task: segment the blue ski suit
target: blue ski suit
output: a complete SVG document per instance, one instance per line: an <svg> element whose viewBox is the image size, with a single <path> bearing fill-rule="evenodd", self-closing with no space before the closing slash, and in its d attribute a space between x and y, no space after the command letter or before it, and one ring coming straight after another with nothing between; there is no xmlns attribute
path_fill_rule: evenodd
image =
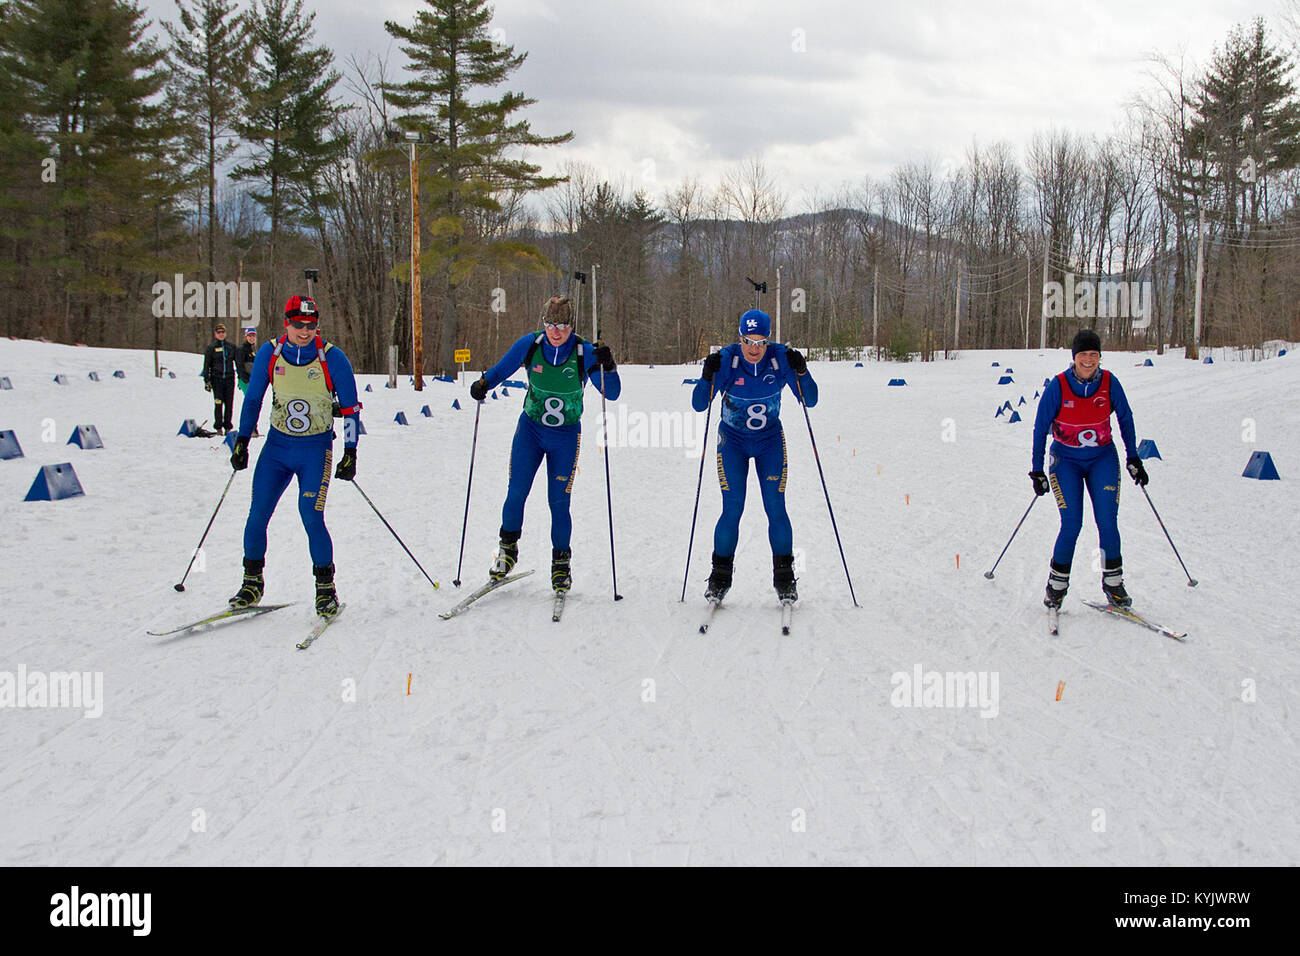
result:
<svg viewBox="0 0 1300 956"><path fill-rule="evenodd" d="M1108 434L1102 443L1092 444L1093 438L1085 436L1083 445L1075 446L1053 439L1048 474L1061 519L1061 527L1053 551L1053 561L1064 567L1071 566L1083 519L1083 492L1087 488L1098 530L1103 567L1107 559L1121 558L1121 543L1117 520L1120 492L1120 460L1113 440ZM1063 396L1059 377L1053 377L1045 388L1038 405L1033 433L1032 471L1043 471L1046 438L1062 411ZM1128 457L1137 456L1134 422L1130 406L1117 378L1111 373L1109 380L1111 410L1117 419ZM1069 402L1092 399L1101 388L1104 373L1100 368L1088 382L1079 381L1072 366L1064 372L1071 394L1063 399Z"/></svg>
<svg viewBox="0 0 1300 956"><path fill-rule="evenodd" d="M251 504L244 534L244 557L256 560L266 557L268 522L291 479L297 476L299 513L307 534L313 566L325 567L333 563L332 541L324 522L324 510L332 469L332 427L316 434L294 435L291 430L304 420L290 410L282 427L272 423L254 469ZM359 407L355 377L347 356L337 347L327 346L324 359L340 406L354 411L344 417L345 447L357 446ZM265 342L256 354L240 419L238 436L247 437L256 429L267 387L271 385L269 369L276 342ZM285 372L280 363L301 367L315 362L318 350L314 340L301 348L286 341L276 362L277 379Z"/></svg>
<svg viewBox="0 0 1300 956"><path fill-rule="evenodd" d="M598 367L594 346L574 333L559 347L551 346L544 333L529 333L518 339L497 364L483 373L489 389L495 388L526 363L530 387L512 442L507 496L502 510L501 529L505 533L522 531L525 504L537 471L544 457L547 465L547 494L551 517L552 548L569 551L572 531L570 502L580 446L581 428L581 408L557 406L557 412L542 402L533 401L532 390L547 371L542 362L556 369L569 365L574 372L581 368L581 390L589 380L612 401L621 395L621 383L617 370L607 373Z"/></svg>
<svg viewBox="0 0 1300 956"><path fill-rule="evenodd" d="M701 379L694 388L691 401L695 411L705 411L715 393L722 396L718 430L717 471L723 498L723 509L714 531L714 552L722 557L734 556L738 542L740 521L744 508L750 459L754 461L765 511L768 518L768 538L774 555L793 554L793 534L785 503L788 461L780 412L782 389L788 386L810 408L818 403L818 387L809 372L797 377L785 359L786 346L771 343L758 363L745 362L739 343L721 348L721 366L711 382Z"/></svg>

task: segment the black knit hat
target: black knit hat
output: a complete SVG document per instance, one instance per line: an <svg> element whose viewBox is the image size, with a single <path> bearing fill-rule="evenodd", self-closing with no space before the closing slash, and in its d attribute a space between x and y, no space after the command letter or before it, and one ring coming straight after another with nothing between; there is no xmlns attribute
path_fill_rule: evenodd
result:
<svg viewBox="0 0 1300 956"><path fill-rule="evenodd" d="M1101 339L1095 331L1088 329L1082 329L1075 334L1071 347L1073 357L1080 352L1093 351L1101 352Z"/></svg>

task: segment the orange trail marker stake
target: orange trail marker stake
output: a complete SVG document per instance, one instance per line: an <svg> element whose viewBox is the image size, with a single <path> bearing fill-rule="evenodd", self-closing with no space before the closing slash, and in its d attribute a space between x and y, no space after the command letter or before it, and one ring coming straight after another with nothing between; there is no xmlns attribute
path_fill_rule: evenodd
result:
<svg viewBox="0 0 1300 956"><path fill-rule="evenodd" d="M408 697L410 695L411 677L411 673L408 673L408 678L407 693Z"/></svg>
<svg viewBox="0 0 1300 956"><path fill-rule="evenodd" d="M1056 700L1057 702L1061 701L1065 685L1065 681L1059 681L1056 696Z"/></svg>
<svg viewBox="0 0 1300 956"><path fill-rule="evenodd" d="M905 495L905 504L909 506L910 506L910 494L906 494L908 495Z"/></svg>
<svg viewBox="0 0 1300 956"><path fill-rule="evenodd" d="M956 566L958 570L960 567L960 556L958 553L956 556Z"/></svg>

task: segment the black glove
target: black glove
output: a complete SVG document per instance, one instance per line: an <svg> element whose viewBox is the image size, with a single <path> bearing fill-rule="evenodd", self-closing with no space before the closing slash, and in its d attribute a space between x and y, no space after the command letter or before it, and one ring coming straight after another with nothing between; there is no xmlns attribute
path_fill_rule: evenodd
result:
<svg viewBox="0 0 1300 956"><path fill-rule="evenodd" d="M1042 496L1046 494L1050 491L1050 483L1046 474L1041 471L1031 471L1029 474L1033 482L1034 490L1037 496Z"/></svg>
<svg viewBox="0 0 1300 956"><path fill-rule="evenodd" d="M704 361L702 374L701 376L704 381L712 381L715 375L721 369L721 354L716 352L709 355Z"/></svg>
<svg viewBox="0 0 1300 956"><path fill-rule="evenodd" d="M213 386L211 382L205 380L205 391L211 392L213 390Z"/></svg>
<svg viewBox="0 0 1300 956"><path fill-rule="evenodd" d="M350 481L354 479L356 472L356 449L353 445L352 447L346 447L343 455L338 465L334 476L339 479Z"/></svg>
<svg viewBox="0 0 1300 956"><path fill-rule="evenodd" d="M609 347L603 344L598 344L595 350L594 356L603 372L612 372L616 370L616 365L612 357L612 353Z"/></svg>
<svg viewBox="0 0 1300 956"><path fill-rule="evenodd" d="M1127 471L1138 486L1146 486L1149 481L1149 477L1140 458L1136 457L1128 457L1126 464Z"/></svg>
<svg viewBox="0 0 1300 956"><path fill-rule="evenodd" d="M243 470L248 467L248 437L241 436L236 439L230 460L232 467L235 471Z"/></svg>
<svg viewBox="0 0 1300 956"><path fill-rule="evenodd" d="M797 375L802 375L806 373L807 369L807 363L805 357L798 351L792 348L787 348L785 353L788 365Z"/></svg>
<svg viewBox="0 0 1300 956"><path fill-rule="evenodd" d="M488 394L489 388L485 378L482 377L470 385L470 394L472 399L479 402L484 401Z"/></svg>

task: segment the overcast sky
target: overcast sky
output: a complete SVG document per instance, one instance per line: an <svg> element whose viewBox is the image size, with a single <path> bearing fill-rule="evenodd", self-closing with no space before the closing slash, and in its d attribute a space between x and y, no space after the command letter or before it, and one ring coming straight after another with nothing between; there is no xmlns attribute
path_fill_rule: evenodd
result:
<svg viewBox="0 0 1300 956"><path fill-rule="evenodd" d="M930 0L782 2L775 0L677 0L589 3L572 0L497 0L493 27L527 59L508 85L539 101L527 111L536 133L574 132L571 144L539 151L531 158L551 170L567 159L590 163L607 178L647 188L653 199L685 177L696 176L708 189L746 157L760 157L790 194L789 213L803 210L810 196L883 175L910 158L957 165L970 145L1007 141L1021 158L1033 134L1054 127L1103 136L1123 122L1125 103L1149 84L1147 55L1154 52L1203 66L1234 24L1262 16L1275 32L1285 0L1044 0ZM316 15L317 42L331 47L341 70L350 57L386 56L394 75L406 60L382 26L386 18L409 26L422 5L414 0L306 0ZM175 0L145 0L153 19L176 20Z"/></svg>

